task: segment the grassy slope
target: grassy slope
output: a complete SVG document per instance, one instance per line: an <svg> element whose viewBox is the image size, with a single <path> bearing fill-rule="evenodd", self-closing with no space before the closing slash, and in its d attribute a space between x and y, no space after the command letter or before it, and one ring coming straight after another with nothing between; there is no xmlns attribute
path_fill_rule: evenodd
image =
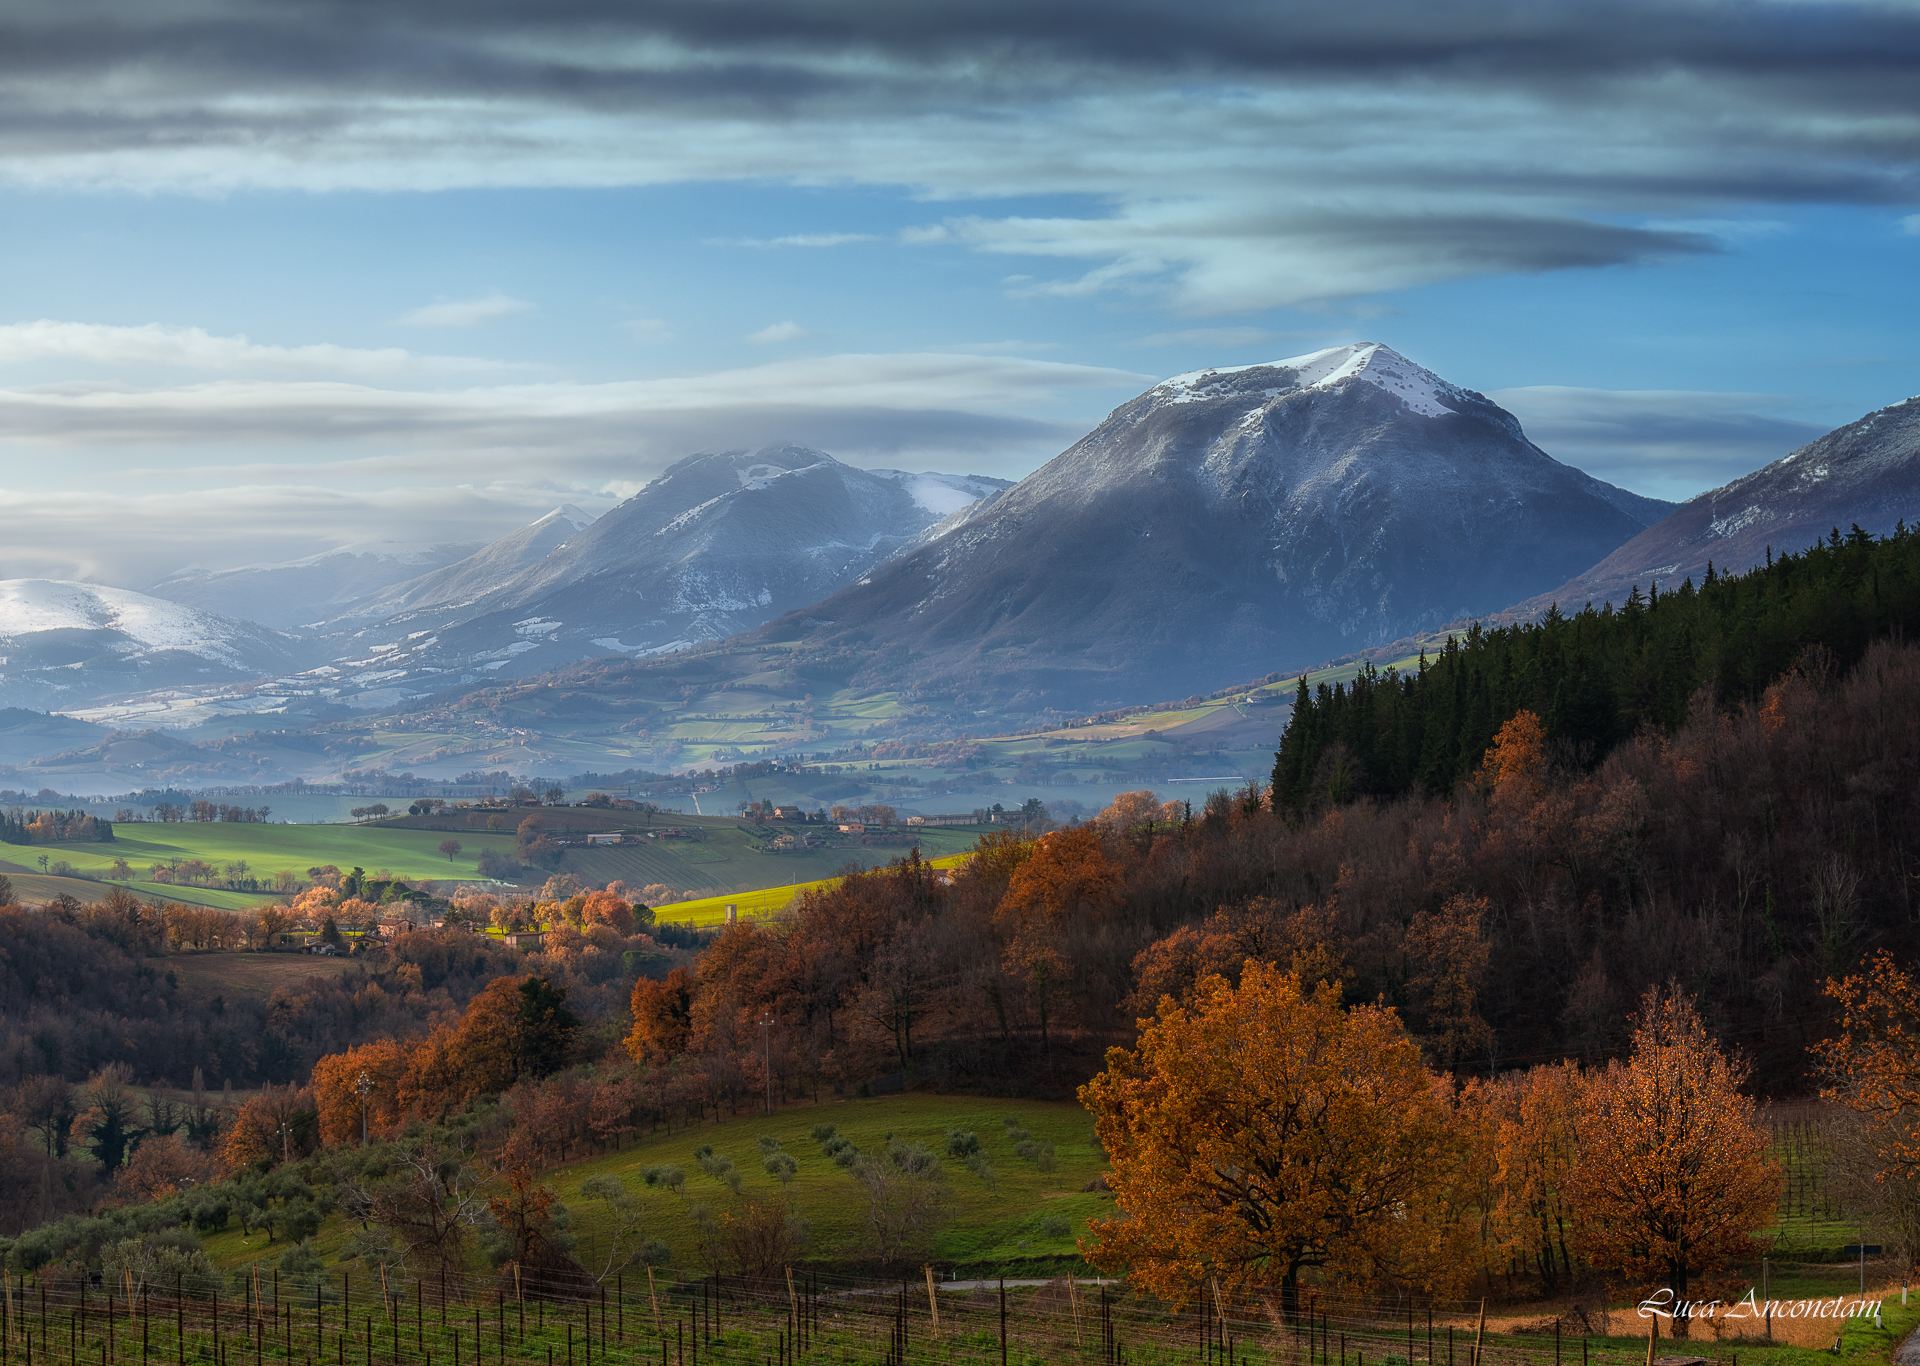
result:
<svg viewBox="0 0 1920 1366"><path fill-rule="evenodd" d="M601 1172L617 1176L648 1203L647 1236L668 1243L676 1266L693 1266L697 1259L690 1209L703 1203L719 1214L744 1200L777 1201L787 1196L810 1229L808 1258L823 1261L864 1254L863 1197L857 1181L822 1155L809 1133L818 1124L832 1124L864 1151L884 1146L886 1133L944 1152L947 1131L955 1128L976 1132L996 1171L990 1187L956 1161L945 1162L954 1216L939 1240L937 1257L975 1269L1017 1267L1028 1260L1071 1258L1085 1219L1111 1210L1108 1196L1079 1193L1106 1165L1091 1146L1092 1119L1076 1104L908 1094L874 1099L833 1100L778 1109L771 1118L758 1116L646 1136L623 1150L564 1164L545 1177L569 1207L583 1262L604 1256L609 1224L601 1203L581 1196L580 1185ZM233 1227L205 1239L215 1263L229 1266L279 1254L282 1243L269 1248L264 1232L247 1237ZM1015 1155L1001 1116L1016 1116L1036 1140L1055 1144L1057 1169L1047 1174ZM787 1192L763 1171L755 1140L763 1134L776 1138L800 1166ZM731 1158L741 1173L741 1195L703 1172L692 1153L705 1143ZM647 1189L637 1175L641 1168L670 1163L687 1173L682 1195ZM313 1244L330 1264L336 1258L350 1230L334 1215ZM1051 1214L1067 1219L1072 1231L1065 1237L1043 1235L1040 1222Z"/></svg>
<svg viewBox="0 0 1920 1366"><path fill-rule="evenodd" d="M173 973L183 985L217 991L230 995L267 994L282 988L296 989L313 978L330 979L356 969L357 965L342 958L316 957L302 953L244 953L210 951L169 955L164 961L164 970Z"/></svg>
<svg viewBox="0 0 1920 1366"><path fill-rule="evenodd" d="M809 1133L817 1124L831 1124L864 1151L883 1147L888 1133L944 1153L949 1129L975 1131L996 1172L990 1187L956 1161L945 1162L954 1201L954 1219L937 1246L940 1258L976 1263L1073 1253L1073 1236L1048 1240L1039 1235L1040 1219L1056 1211L1075 1224L1110 1207L1106 1196L1078 1194L1081 1187L1105 1170L1105 1161L1091 1146L1092 1120L1075 1104L910 1094L865 1100L842 1100L782 1109L773 1114L648 1137L622 1152L568 1164L551 1175L556 1189L573 1212L575 1229L587 1247L606 1227L595 1202L579 1197L579 1185L590 1175L609 1172L644 1192L636 1173L649 1164L672 1163L688 1173L682 1196L651 1195L654 1223L649 1232L672 1246L676 1263L691 1264L694 1249L684 1205L703 1202L719 1213L738 1199L778 1200L780 1184L763 1172L756 1141L762 1134L776 1138L801 1166L790 1191L796 1212L809 1223L811 1257L859 1256L864 1243L860 1189L854 1179L823 1155ZM1037 1140L1055 1144L1057 1169L1046 1174L1016 1156L1001 1117L1015 1116ZM732 1159L742 1174L740 1198L701 1170L691 1154L707 1142Z"/></svg>
<svg viewBox="0 0 1920 1366"><path fill-rule="evenodd" d="M462 833L461 842L466 847L458 861L450 862L436 851L445 834L370 825L294 825L211 822L156 823L142 822L116 825L114 842L0 847L15 858L35 857L42 852L67 861L83 872L101 873L123 857L139 872L170 858L198 859L221 866L244 859L255 876L270 876L285 868L305 880L307 867L331 863L345 870L359 865L370 871L383 867L404 878L440 878L470 876L473 859L483 846L510 853L514 846L512 831Z"/></svg>

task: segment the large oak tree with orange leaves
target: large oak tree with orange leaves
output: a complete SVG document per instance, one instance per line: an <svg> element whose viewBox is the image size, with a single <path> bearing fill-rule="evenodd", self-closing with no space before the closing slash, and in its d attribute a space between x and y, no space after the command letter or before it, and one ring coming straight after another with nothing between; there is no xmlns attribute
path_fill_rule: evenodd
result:
<svg viewBox="0 0 1920 1366"><path fill-rule="evenodd" d="M1210 1277L1230 1286L1277 1286L1286 1316L1298 1314L1301 1273L1319 1267L1342 1281L1364 1283L1389 1275L1439 1291L1466 1262L1453 1243L1461 1226L1449 1221L1449 1194L1465 1154L1444 1090L1393 1010L1373 1005L1343 1010L1336 989L1249 959L1237 988L1218 976L1202 980L1186 1005L1163 999L1158 1018L1146 1023L1136 1050L1111 1049L1104 1072L1079 1090L1113 1166L1110 1180L1121 1214L1092 1225L1089 1259L1172 1301L1188 1298Z"/></svg>
<svg viewBox="0 0 1920 1366"><path fill-rule="evenodd" d="M1769 1136L1756 1120L1754 1102L1741 1092L1748 1068L1718 1048L1689 999L1669 992L1648 994L1635 1029L1632 1056L1587 1079L1577 1124L1579 1156L1566 1180L1566 1194L1577 1218L1577 1249L1593 1263L1647 1287L1672 1291L1674 1336L1687 1336L1686 1302L1719 1270L1759 1253L1752 1234L1774 1220L1781 1187L1781 1169L1768 1156Z"/></svg>

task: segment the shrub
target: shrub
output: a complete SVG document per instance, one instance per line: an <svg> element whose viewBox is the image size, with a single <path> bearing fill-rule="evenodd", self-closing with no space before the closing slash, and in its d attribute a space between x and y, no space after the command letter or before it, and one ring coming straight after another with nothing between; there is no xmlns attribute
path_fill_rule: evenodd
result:
<svg viewBox="0 0 1920 1366"><path fill-rule="evenodd" d="M1038 1142L1030 1139L1019 1143L1016 1147L1016 1154L1024 1160L1031 1161L1041 1172L1052 1172L1055 1168L1055 1152L1053 1144Z"/></svg>
<svg viewBox="0 0 1920 1366"><path fill-rule="evenodd" d="M946 1138L946 1148L949 1156L962 1159L980 1150L980 1143L976 1133L966 1131L950 1130Z"/></svg>
<svg viewBox="0 0 1920 1366"><path fill-rule="evenodd" d="M202 1232L216 1232L224 1229L228 1224L231 1212L228 1203L223 1200L210 1200L202 1203L195 1208L192 1215L192 1224L195 1229Z"/></svg>
<svg viewBox="0 0 1920 1366"><path fill-rule="evenodd" d="M680 1168L671 1164L647 1166L640 1171L641 1180L649 1187L663 1187L668 1190L678 1192L686 1179L684 1173Z"/></svg>

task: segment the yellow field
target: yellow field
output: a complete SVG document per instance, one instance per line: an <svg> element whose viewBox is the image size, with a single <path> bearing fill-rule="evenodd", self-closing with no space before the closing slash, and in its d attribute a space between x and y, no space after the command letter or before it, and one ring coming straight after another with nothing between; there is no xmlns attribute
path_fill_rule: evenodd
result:
<svg viewBox="0 0 1920 1366"><path fill-rule="evenodd" d="M755 891L667 904L655 910L658 920L704 927L725 923L727 905L734 905L741 919L761 917L776 913L796 901L801 893L810 888L827 886L839 879L831 878L816 881ZM924 861L937 870L959 867L970 855L962 853Z"/></svg>

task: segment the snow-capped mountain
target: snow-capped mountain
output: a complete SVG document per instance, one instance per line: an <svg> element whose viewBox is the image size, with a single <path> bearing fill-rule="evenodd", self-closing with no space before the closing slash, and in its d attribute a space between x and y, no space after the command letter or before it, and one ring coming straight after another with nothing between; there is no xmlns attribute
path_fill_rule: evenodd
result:
<svg viewBox="0 0 1920 1366"><path fill-rule="evenodd" d="M370 596L464 558L479 548L477 543L420 546L387 543L347 546L291 561L250 565L224 570L185 568L143 589L150 596L283 630L315 625L349 612Z"/></svg>
<svg viewBox="0 0 1920 1366"><path fill-rule="evenodd" d="M858 469L813 449L783 446L689 456L590 525L570 525L566 508L456 564L397 588L385 599L397 609L377 624L356 627L342 638L347 648L331 667L344 697L358 690L389 692L533 672L585 657L660 654L730 637L855 582L933 528L1010 484L982 476Z"/></svg>
<svg viewBox="0 0 1920 1366"><path fill-rule="evenodd" d="M71 708L105 696L144 690L246 679L297 667L303 663L292 640L264 627L128 590L58 580L18 579L0 581L0 706Z"/></svg>
<svg viewBox="0 0 1920 1366"><path fill-rule="evenodd" d="M1831 432L1755 472L1696 497L1563 584L1513 609L1518 616L1542 612L1555 601L1568 611L1589 603L1623 602L1634 587L1678 587L1687 576L1700 581L1710 560L1720 572L1741 573L1763 562L1769 549L1776 553L1798 552L1836 528L1846 532L1855 523L1878 536L1891 532L1901 518L1920 525L1920 396L1875 412Z"/></svg>
<svg viewBox="0 0 1920 1366"><path fill-rule="evenodd" d="M917 687L921 696L1084 709L1188 692L1315 661L1509 602L1614 548L1673 508L1613 487L1554 460L1527 440L1516 418L1480 395L1454 386L1382 345L1370 342L1259 365L1194 372L1169 379L1116 410L1096 430L1015 487L848 589L751 633L743 644L799 640L804 648L853 650L873 661L856 681Z"/></svg>

